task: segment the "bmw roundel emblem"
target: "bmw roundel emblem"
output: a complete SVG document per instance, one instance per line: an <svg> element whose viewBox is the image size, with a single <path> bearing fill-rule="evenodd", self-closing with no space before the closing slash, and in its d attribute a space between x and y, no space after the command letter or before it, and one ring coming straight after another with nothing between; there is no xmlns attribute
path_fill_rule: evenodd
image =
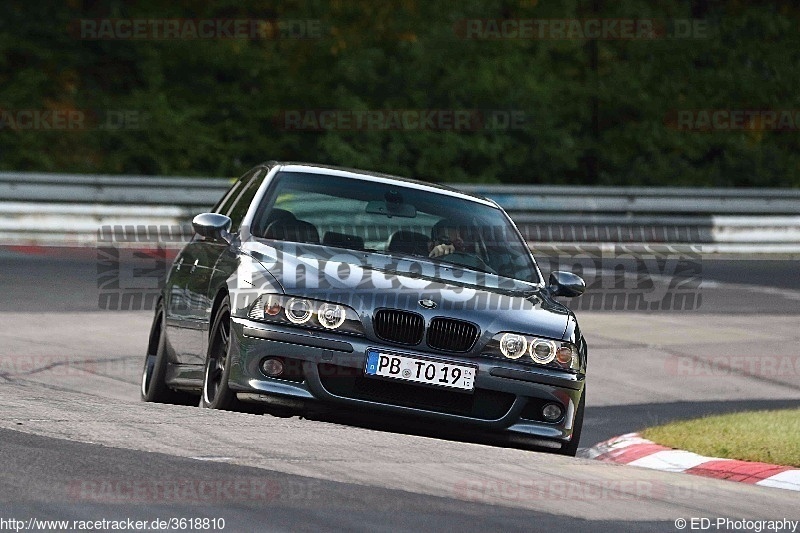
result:
<svg viewBox="0 0 800 533"><path fill-rule="evenodd" d="M426 309L433 309L437 307L437 303L430 299L422 299L424 300L419 300L418 302L420 306Z"/></svg>

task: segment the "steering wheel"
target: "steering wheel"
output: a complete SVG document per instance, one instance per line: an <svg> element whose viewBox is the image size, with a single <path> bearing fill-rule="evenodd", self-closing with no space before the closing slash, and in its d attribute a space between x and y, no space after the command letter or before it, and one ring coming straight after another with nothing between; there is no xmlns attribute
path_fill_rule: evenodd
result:
<svg viewBox="0 0 800 533"><path fill-rule="evenodd" d="M497 274L497 272L492 268L481 258L475 255L464 252L460 252L456 251L439 257L437 259L443 260L454 263L461 266L472 267L485 272L493 274ZM453 261L454 258L458 258L457 260Z"/></svg>

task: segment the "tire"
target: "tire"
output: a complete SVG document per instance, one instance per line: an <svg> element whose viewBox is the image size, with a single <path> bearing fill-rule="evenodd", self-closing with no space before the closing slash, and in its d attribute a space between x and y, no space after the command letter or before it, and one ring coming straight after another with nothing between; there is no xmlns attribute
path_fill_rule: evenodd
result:
<svg viewBox="0 0 800 533"><path fill-rule="evenodd" d="M563 455L576 457L580 440L583 424L585 407L586 387L584 386L574 422L572 438L569 443L562 447L557 453Z"/></svg>
<svg viewBox="0 0 800 533"><path fill-rule="evenodd" d="M140 396L143 401L148 402L181 405L196 405L196 396L186 392L176 391L168 387L165 381L168 362L166 347L166 334L164 326L164 312L163 307L159 306L152 325L141 378Z"/></svg>
<svg viewBox="0 0 800 533"><path fill-rule="evenodd" d="M215 409L242 411L244 406L237 399L235 393L227 386L230 372L230 330L231 326L229 297L226 296L216 313L212 326L204 370L204 376L200 402L200 407Z"/></svg>

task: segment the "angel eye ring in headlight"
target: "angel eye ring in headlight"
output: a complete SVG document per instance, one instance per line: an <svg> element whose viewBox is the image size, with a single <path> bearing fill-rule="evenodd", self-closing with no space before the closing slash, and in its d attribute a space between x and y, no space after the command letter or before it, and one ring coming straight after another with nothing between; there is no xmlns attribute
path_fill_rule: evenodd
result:
<svg viewBox="0 0 800 533"><path fill-rule="evenodd" d="M327 329L337 329L345 320L346 316L345 309L340 305L325 303L319 309L317 313L317 317L320 324Z"/></svg>
<svg viewBox="0 0 800 533"><path fill-rule="evenodd" d="M302 324L308 321L312 315L312 306L307 300L296 298L292 298L286 303L285 314L287 319L294 324Z"/></svg>
<svg viewBox="0 0 800 533"><path fill-rule="evenodd" d="M505 357L512 359L517 359L523 355L527 348L527 342L524 336L511 333L505 333L500 340L500 350Z"/></svg>
<svg viewBox="0 0 800 533"><path fill-rule="evenodd" d="M534 361L540 364L546 364L552 362L556 355L556 347L554 342L549 340L535 339L530 346L530 355Z"/></svg>

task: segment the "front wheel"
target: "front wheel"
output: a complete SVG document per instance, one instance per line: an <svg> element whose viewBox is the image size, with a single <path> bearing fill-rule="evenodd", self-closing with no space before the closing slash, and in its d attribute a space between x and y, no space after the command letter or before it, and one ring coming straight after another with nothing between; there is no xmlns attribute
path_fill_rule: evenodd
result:
<svg viewBox="0 0 800 533"><path fill-rule="evenodd" d="M572 437L569 443L563 446L557 453L569 456L576 456L581 435L584 416L585 406L586 388L585 385L581 396L574 421Z"/></svg>
<svg viewBox="0 0 800 533"><path fill-rule="evenodd" d="M230 336L231 332L230 305L229 297L226 296L218 310L212 326L205 366L200 406L206 408L226 410L239 410L239 403L234 392L227 386L230 372Z"/></svg>

